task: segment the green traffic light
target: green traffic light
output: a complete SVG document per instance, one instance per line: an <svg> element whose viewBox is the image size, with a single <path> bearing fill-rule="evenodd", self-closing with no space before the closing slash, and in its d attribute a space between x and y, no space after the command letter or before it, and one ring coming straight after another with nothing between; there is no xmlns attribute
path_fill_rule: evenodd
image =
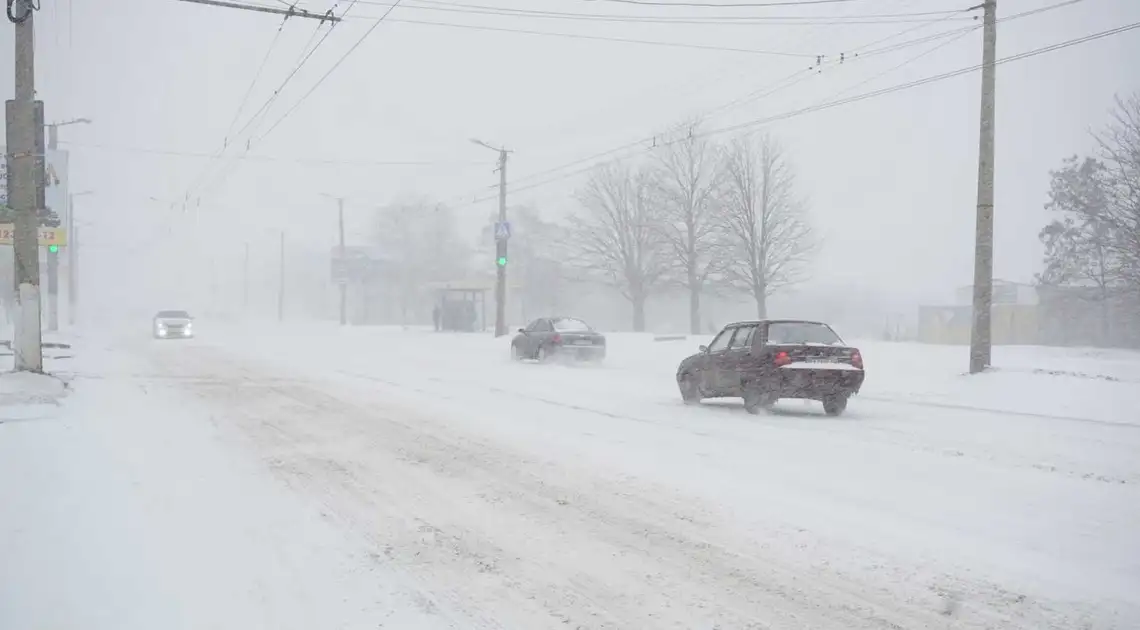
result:
<svg viewBox="0 0 1140 630"><path fill-rule="evenodd" d="M57 245L50 245L48 249L49 249L49 252L54 254L58 252L59 248Z"/></svg>
<svg viewBox="0 0 1140 630"><path fill-rule="evenodd" d="M507 258L505 257L498 257L497 262L498 266L506 266L507 264Z"/></svg>

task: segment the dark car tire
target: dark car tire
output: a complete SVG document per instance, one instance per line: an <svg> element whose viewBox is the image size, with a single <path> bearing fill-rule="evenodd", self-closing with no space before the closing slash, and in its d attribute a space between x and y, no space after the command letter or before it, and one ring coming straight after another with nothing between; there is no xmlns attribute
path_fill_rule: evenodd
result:
<svg viewBox="0 0 1140 630"><path fill-rule="evenodd" d="M823 402L825 413L829 416L838 416L844 412L847 406L848 398L843 395L834 395L823 398Z"/></svg>
<svg viewBox="0 0 1140 630"><path fill-rule="evenodd" d="M510 356L513 361L521 361L523 357L520 352L517 344L512 344L510 350Z"/></svg>
<svg viewBox="0 0 1140 630"><path fill-rule="evenodd" d="M544 363L548 361L549 357L548 351L544 345L540 345L536 350L534 359L540 363Z"/></svg>
<svg viewBox="0 0 1140 630"><path fill-rule="evenodd" d="M702 400L698 385L693 380L692 376L685 376L680 380L679 385L683 402L687 405L698 405Z"/></svg>
<svg viewBox="0 0 1140 630"><path fill-rule="evenodd" d="M770 409L775 403L776 399L770 394L766 393L755 387L749 387L745 389L743 397L745 409L751 414L756 415L762 411Z"/></svg>

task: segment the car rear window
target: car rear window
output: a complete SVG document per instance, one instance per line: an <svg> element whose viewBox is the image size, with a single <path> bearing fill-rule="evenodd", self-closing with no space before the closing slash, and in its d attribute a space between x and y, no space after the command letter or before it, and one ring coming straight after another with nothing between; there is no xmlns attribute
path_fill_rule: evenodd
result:
<svg viewBox="0 0 1140 630"><path fill-rule="evenodd" d="M191 316L185 311L160 311L156 317L163 318L176 318L187 319Z"/></svg>
<svg viewBox="0 0 1140 630"><path fill-rule="evenodd" d="M843 341L829 326L820 323L802 322L777 322L769 324L767 343L775 345L786 344L809 344L842 345Z"/></svg>
<svg viewBox="0 0 1140 630"><path fill-rule="evenodd" d="M592 330L588 324L579 320L573 319L565 318L556 320L553 323L555 331L562 332L588 332Z"/></svg>

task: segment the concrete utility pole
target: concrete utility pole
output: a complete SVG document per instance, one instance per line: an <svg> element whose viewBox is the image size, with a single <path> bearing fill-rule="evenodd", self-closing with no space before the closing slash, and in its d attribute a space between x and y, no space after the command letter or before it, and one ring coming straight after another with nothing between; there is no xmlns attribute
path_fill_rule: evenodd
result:
<svg viewBox="0 0 1140 630"><path fill-rule="evenodd" d="M247 241L244 245L243 270L243 316L248 318L249 300L249 270L250 246Z"/></svg>
<svg viewBox="0 0 1140 630"><path fill-rule="evenodd" d="M338 206L339 244L338 256L342 264L346 264L345 223L344 208L345 198L324 194L324 196L336 199ZM347 299L348 277L337 279L339 287L339 320L341 326L347 325Z"/></svg>
<svg viewBox="0 0 1140 630"><path fill-rule="evenodd" d="M285 296L285 234L283 230L280 233L280 249L279 272L278 314L278 318L279 322L283 322L284 318Z"/></svg>
<svg viewBox="0 0 1140 630"><path fill-rule="evenodd" d="M74 218L75 208L74 197L90 194L91 190L68 194L68 211L66 228L67 238L68 271L67 280L68 304L68 323L73 326L76 324L78 307L79 268L79 238L77 232L77 225Z"/></svg>
<svg viewBox="0 0 1140 630"><path fill-rule="evenodd" d="M48 322L47 327L49 331L57 331L59 327L59 254L58 250L49 249L47 255L48 306ZM53 151L58 150L58 127L74 124L87 124L92 122L88 119L80 118L73 120L46 125L49 133L48 140L48 149ZM70 237L72 224L70 218L71 207L69 202L68 213L68 220L66 226L66 232ZM73 268L69 267L69 273L73 273ZM74 246L69 243L69 251Z"/></svg>
<svg viewBox="0 0 1140 630"><path fill-rule="evenodd" d="M346 255L345 242L344 198L338 198L339 247L339 254L341 259L344 260ZM340 282L340 302L339 306L340 324L343 326L347 324L347 290L348 286L347 277Z"/></svg>
<svg viewBox="0 0 1140 630"><path fill-rule="evenodd" d="M13 344L15 370L41 372L43 368L41 320L39 288L39 257L36 170L42 156L37 156L36 125L34 94L34 12L31 0L16 0L8 4L8 17L15 25L14 54L15 97L7 109L7 132L9 187L9 202L14 214L15 287L17 307Z"/></svg>
<svg viewBox="0 0 1140 630"><path fill-rule="evenodd" d="M997 34L996 17L997 0L984 0L984 12L983 67L981 98L978 176L973 294L973 310L969 368L970 373L980 373L992 363L992 323L991 318L993 283L993 233L995 137L996 41Z"/></svg>
<svg viewBox="0 0 1140 630"><path fill-rule="evenodd" d="M508 244L510 230L507 218L506 195L507 181L506 177L508 154L511 152L504 148L497 148L480 140L472 139L473 143L495 151L499 154L498 171L500 176L499 193L499 213L495 236L496 242L496 264L497 272L495 292L496 303L495 337L507 335L506 315L507 295L506 280L507 282Z"/></svg>

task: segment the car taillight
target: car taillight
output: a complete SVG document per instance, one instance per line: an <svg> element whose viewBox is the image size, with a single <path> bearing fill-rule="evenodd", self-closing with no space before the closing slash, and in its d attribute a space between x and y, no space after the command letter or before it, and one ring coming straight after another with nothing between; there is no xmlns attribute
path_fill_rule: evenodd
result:
<svg viewBox="0 0 1140 630"><path fill-rule="evenodd" d="M552 338L552 342L556 344L561 344L562 342L562 338L560 334L555 334Z"/></svg>
<svg viewBox="0 0 1140 630"><path fill-rule="evenodd" d="M775 355L774 360L774 364L778 367L790 364L791 363L791 359L787 352L781 351Z"/></svg>
<svg viewBox="0 0 1140 630"><path fill-rule="evenodd" d="M854 351L851 356L851 364L855 367L859 369L863 369L864 365L863 360L859 351Z"/></svg>

